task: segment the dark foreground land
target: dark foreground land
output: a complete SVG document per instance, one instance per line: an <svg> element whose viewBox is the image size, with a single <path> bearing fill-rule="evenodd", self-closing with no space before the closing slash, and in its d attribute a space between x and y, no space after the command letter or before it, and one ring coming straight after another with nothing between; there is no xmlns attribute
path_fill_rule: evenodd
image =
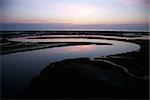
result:
<svg viewBox="0 0 150 100"><path fill-rule="evenodd" d="M22 97L25 98L80 98L84 98L89 99L87 98L94 99L92 98L101 99L105 99L103 98L112 99L110 98L117 99L148 99L149 97L149 78L148 80L149 72L149 41L147 40L133 40L129 42L131 42L139 44L141 46L141 50L137 52L133 52L117 55L110 56L105 58L95 58L96 60L91 60L87 58L72 59L68 60L64 60L60 62L56 62L51 64L41 72L41 74L34 78L33 79L30 84L26 91L23 93ZM138 78L133 77L129 74L123 70L123 69L102 61L96 61L98 60L97 59L110 61L117 64L121 65L128 69L132 74L138 77ZM147 75L147 78L143 77Z"/></svg>
<svg viewBox="0 0 150 100"><path fill-rule="evenodd" d="M122 54L107 56L109 57L94 58L94 60L87 58L70 59L52 63L43 70L41 71L40 75L33 78L28 87L18 98L34 99L33 98L43 99L58 98L58 99L63 98L67 99L68 98L101 99L148 99L149 97L149 40L123 40L123 39L119 41L125 41L139 44L142 48L136 52L131 52ZM49 35L49 32L42 32L38 34L34 34L35 32L24 32L24 34L20 33L14 34L9 34L11 32L3 32L8 34L2 35L0 39L1 44L1 55L10 53L19 52L38 49L55 47L59 46L78 45L85 45L85 43L74 43L76 44L68 43L27 43L13 42L6 40L14 37L26 36L30 33L31 36L36 35L40 35L45 33L45 35ZM111 34L112 36L129 37L135 37L143 35L150 35L147 33L137 33L131 34L119 32L105 32L100 33L107 36ZM130 73L130 74L126 71L121 68L111 64L112 63L104 62L103 60L111 62L117 64L115 65L120 65L127 69ZM67 35L72 34L80 35L81 34L85 34L85 32L76 32L77 33L72 32L68 32ZM52 31L53 35L60 35L60 32L53 32ZM67 32L62 32L61 32L63 36ZM89 36L92 32L86 32ZM99 32L92 33L95 35L97 35ZM98 44L101 45L107 45L105 44ZM135 77L131 76L134 75ZM116 40L118 39L113 39ZM86 43L89 44L91 43ZM111 44L106 44L109 45Z"/></svg>

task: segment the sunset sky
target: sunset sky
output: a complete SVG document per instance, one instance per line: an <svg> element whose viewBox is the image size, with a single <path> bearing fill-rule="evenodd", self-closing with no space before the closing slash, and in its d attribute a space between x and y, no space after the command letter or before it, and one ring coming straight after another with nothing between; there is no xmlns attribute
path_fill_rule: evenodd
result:
<svg viewBox="0 0 150 100"><path fill-rule="evenodd" d="M1 23L51 23L59 23L80 24L147 24L148 22L148 0L0 0L0 12L2 12L2 14L0 20Z"/></svg>

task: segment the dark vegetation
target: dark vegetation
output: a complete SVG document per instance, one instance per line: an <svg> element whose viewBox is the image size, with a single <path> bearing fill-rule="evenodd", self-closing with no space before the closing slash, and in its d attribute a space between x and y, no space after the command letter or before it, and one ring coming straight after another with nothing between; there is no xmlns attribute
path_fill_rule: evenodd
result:
<svg viewBox="0 0 150 100"><path fill-rule="evenodd" d="M86 58L81 59L65 60L63 61L50 64L47 68L42 71L40 75L34 78L31 82L28 88L24 93L23 97L28 98L84 98L109 99L113 98L126 99L148 99L149 97L149 82L145 80L141 80L135 79L131 77L121 69L111 65L103 62L99 62L91 61ZM103 59L114 62L123 66L130 70L131 73L138 76L149 76L149 40L130 40L129 42L140 44L141 48L138 52L131 52L122 54L114 55L115 57L119 56L119 58L111 58L111 56L107 58L101 58L99 59Z"/></svg>
<svg viewBox="0 0 150 100"><path fill-rule="evenodd" d="M113 99L117 98L121 99L134 98L134 99L139 98L145 99L148 98L148 81L144 81L136 79L135 79L131 77L121 69L113 66L109 64L102 62L91 61L87 58L82 58L78 59L66 60L63 61L50 64L47 68L42 71L40 75L34 78L33 79L30 84L26 91L24 93L22 97L27 98L66 98L64 99L71 98L85 98L94 99L94 98L98 99L102 99L106 98L109 99L113 98Z"/></svg>
<svg viewBox="0 0 150 100"><path fill-rule="evenodd" d="M133 52L121 54L115 55L113 56L120 56L120 58L111 58L111 56L107 58L103 58L105 59L116 63L122 65L127 68L133 73L136 75L141 76L147 75L148 77L149 73L149 47L150 43L149 45L150 41L148 40L131 40L128 42L136 43L140 45L141 47L141 49L137 52ZM131 58L132 59L127 59L129 58L128 57ZM122 57L126 57L128 58L124 58ZM96 59L98 59L97 57Z"/></svg>
<svg viewBox="0 0 150 100"><path fill-rule="evenodd" d="M135 79L127 74L121 69L104 62L91 61L87 58L82 58L78 59L65 60L60 62L56 62L51 64L44 69L40 74L33 79L26 90L22 94L20 98L38 98L42 99L53 98L59 98L57 99L63 98L67 99L68 98L103 99L107 98L108 99L149 99L149 83L147 80L143 80ZM37 47L41 45L47 45L51 43L34 43L36 44L25 43L19 44L21 43L7 41L8 38L33 35L50 35L48 34L57 35L75 35L98 35L98 34L111 36L133 37L143 35L149 35L149 32L132 32L131 35L126 36L126 34L130 32L122 32L118 31L106 32L108 31L100 32L74 32L68 31L70 32L62 31L41 31L35 32L37 31L33 31L27 32L29 31L15 32L6 31L2 32L0 40L1 43L8 43L1 47L1 54L5 54L12 53L12 49L14 52L23 51L19 48L25 48L24 51L29 50L36 50L31 47ZM97 59L104 59L121 65L129 69L132 74L139 76L149 76L149 40L121 40L125 41L139 44L141 47L140 51L136 52L132 52L116 55L112 55L117 57L111 58L112 56L104 58L94 58ZM74 45L71 43L69 44L63 44L58 46L63 46ZM83 43L73 44L76 45L86 45ZM107 45L105 44L99 44L102 45ZM86 43L87 45L91 43ZM109 45L111 44L106 44ZM52 46L55 47L57 46Z"/></svg>

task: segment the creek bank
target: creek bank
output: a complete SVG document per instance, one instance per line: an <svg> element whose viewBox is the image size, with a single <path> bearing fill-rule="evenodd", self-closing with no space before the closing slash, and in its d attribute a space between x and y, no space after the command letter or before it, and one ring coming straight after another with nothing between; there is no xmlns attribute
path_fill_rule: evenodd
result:
<svg viewBox="0 0 150 100"><path fill-rule="evenodd" d="M110 64L103 62L91 61L90 59L86 58L78 58L80 59L75 59L65 60L58 62L52 63L42 71L40 75L34 78L33 79L30 84L26 91L24 93L23 97L26 98L123 98L121 99L130 98L148 98L148 82L135 79L130 76L121 69L117 67L115 67Z"/></svg>

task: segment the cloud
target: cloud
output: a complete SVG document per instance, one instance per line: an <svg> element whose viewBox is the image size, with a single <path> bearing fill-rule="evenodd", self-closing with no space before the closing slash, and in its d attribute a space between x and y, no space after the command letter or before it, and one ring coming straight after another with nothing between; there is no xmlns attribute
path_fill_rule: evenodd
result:
<svg viewBox="0 0 150 100"><path fill-rule="evenodd" d="M66 16L64 15L69 16L67 15L71 16L78 17L83 17L88 16L96 12L97 10L97 8L93 6L88 5L74 4L60 3L56 3L58 4L52 4L49 6L53 8L54 9L55 9L60 12L64 12L64 14L62 15Z"/></svg>
<svg viewBox="0 0 150 100"><path fill-rule="evenodd" d="M149 0L122 0L124 3L129 4L134 4L132 5L136 4L144 6L148 6L149 2Z"/></svg>

